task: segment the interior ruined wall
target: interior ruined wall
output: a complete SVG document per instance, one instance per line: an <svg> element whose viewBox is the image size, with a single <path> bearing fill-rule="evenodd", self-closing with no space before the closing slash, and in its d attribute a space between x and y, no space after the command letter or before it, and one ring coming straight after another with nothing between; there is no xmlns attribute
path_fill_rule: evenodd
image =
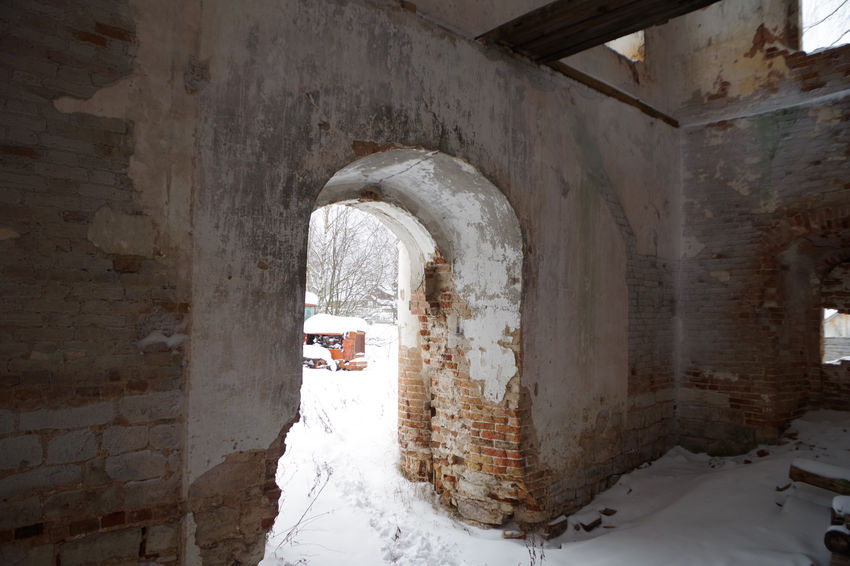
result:
<svg viewBox="0 0 850 566"><path fill-rule="evenodd" d="M41 4L3 9L2 197L4 398L0 437L12 457L0 476L12 514L4 517L2 555L76 563L95 550L166 563L176 557L178 520L185 511L185 563L256 559L276 506L275 466L289 422L297 415L303 286L307 227L315 196L332 174L358 157L394 145L434 149L466 159L504 192L518 216L524 239L521 412L523 450L538 457L542 499L553 514L582 504L615 474L664 451L674 440L674 401L685 441L705 447L741 447L757 436L771 437L811 393L810 353L788 348L801 328L788 307L814 288L804 268L823 274L836 258L799 247L803 237L815 237L837 251L846 232L847 48L809 56L788 51L787 10L743 8L730 14L747 42L721 38L724 21L699 19L715 7L666 25L672 42L693 38L676 73L700 77L681 97L689 126L678 131L560 76L432 27L407 9L369 4L292 0L255 3L250 12L226 2L127 5L120 3ZM137 341L154 328L173 335L189 312L192 345L139 353ZM115 219L133 235L131 248L116 244ZM676 352L681 352L681 394L675 395Z"/></svg>
<svg viewBox="0 0 850 566"><path fill-rule="evenodd" d="M7 564L76 564L126 561L173 564L178 561L184 438L185 344L190 306L187 210L190 205L192 103L180 77L171 84L172 60L182 69L186 63L185 49L192 36L190 7L163 2L145 3L158 20L152 41L151 18L138 18L127 2L72 1L61 3L5 2L0 10L0 202L0 284L3 289L0 316L2 394L0 412L0 562ZM187 126L184 137L169 130Z"/></svg>
<svg viewBox="0 0 850 566"><path fill-rule="evenodd" d="M348 4L292 2L257 4L249 14L226 3L205 3L201 59L209 62L210 84L202 91L202 113L205 117L199 159L205 175L202 189L217 206L209 208L209 222L238 241L215 255L215 262L250 268L248 257L267 234L281 234L270 273L287 280L278 313L282 321L298 319L303 283L300 271L311 203L329 177L359 156L392 145L434 149L466 159L504 192L518 215L525 237L523 316L523 376L541 460L548 469L552 509L579 504L609 476L626 468L626 442L645 456L667 446L672 413L672 369L666 352L672 339L669 303L671 275L660 256L673 258L676 168L676 131L553 73L486 50L428 25L407 10ZM246 303L241 316L249 320L263 306ZM646 393L639 401L630 399L630 388ZM473 101L467 95L472 91L490 93ZM635 364L630 368L630 331ZM597 419L598 407L608 412Z"/></svg>
<svg viewBox="0 0 850 566"><path fill-rule="evenodd" d="M820 405L820 280L833 265L846 257L848 201L847 197L848 121L850 106L846 78L850 68L850 50L844 47L808 55L793 50L798 35L796 2L720 4L702 11L718 18L698 21L694 14L671 23L667 32L680 34L681 52L697 54L682 59L682 69L694 78L683 86L682 116L692 124L683 128L684 212L679 314L682 325L678 420L683 444L722 453L747 449L757 442L775 440L785 425L803 410Z"/></svg>
<svg viewBox="0 0 850 566"><path fill-rule="evenodd" d="M675 114L682 124L704 123L776 110L829 95L841 96L847 87L847 47L809 54L799 51L801 32L799 0L745 0L738 2L719 2L653 29L657 40L665 45L669 59L658 79L675 91Z"/></svg>
<svg viewBox="0 0 850 566"><path fill-rule="evenodd" d="M3 199L7 299L4 303L4 377L8 393L2 440L12 458L0 479L17 514L5 516L3 557L79 562L99 551L119 560L176 561L182 516L184 563L217 563L258 558L280 493L272 479L288 425L296 416L300 378L299 341L307 227L314 197L332 173L355 158L391 144L437 149L466 159L503 189L518 215L525 238L523 317L523 384L513 384L523 416L521 444L540 458L540 493L552 513L584 501L611 475L627 468L626 449L645 456L668 444L670 369L657 354L669 340L669 314L663 307L671 286L663 257L670 257L677 176L674 130L550 72L490 51L423 23L407 10L362 5L290 1L259 3L248 12L226 2L166 3L41 5L2 12L8 34L4 40ZM153 330L171 339L139 349L138 341ZM470 101L469 92L490 92L486 99ZM180 334L192 334L187 352Z"/></svg>

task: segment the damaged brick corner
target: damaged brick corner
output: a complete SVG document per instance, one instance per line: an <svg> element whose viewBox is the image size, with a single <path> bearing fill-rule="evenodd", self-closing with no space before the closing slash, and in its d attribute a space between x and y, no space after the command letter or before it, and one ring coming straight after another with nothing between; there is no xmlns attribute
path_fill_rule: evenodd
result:
<svg viewBox="0 0 850 566"><path fill-rule="evenodd" d="M262 559L265 549L266 533L271 529L278 510L278 503L281 492L275 481L278 462L285 451L285 438L291 427L298 420L297 416L284 425L275 440L264 450L249 450L226 455L225 460L202 475L189 487L188 510L193 514L196 525L194 544L198 547L204 564L255 564Z"/></svg>

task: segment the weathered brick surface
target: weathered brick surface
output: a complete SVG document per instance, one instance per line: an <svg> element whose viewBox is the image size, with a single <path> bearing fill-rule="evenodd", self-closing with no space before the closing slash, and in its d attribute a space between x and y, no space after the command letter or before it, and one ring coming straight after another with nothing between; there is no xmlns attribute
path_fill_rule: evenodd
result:
<svg viewBox="0 0 850 566"><path fill-rule="evenodd" d="M445 502L457 508L462 517L486 524L500 524L516 513L521 516L527 510L538 511L539 507L524 485L526 461L521 452L521 425L519 415L519 377L514 377L502 402L496 403L485 401L482 383L471 380L463 342L457 335L450 335L447 319L464 315L462 303L454 290L450 266L440 258L425 266L424 287L415 291L410 302L410 312L419 318L419 331L422 348L417 353L406 349L400 368L399 400L400 414L400 437L411 441L402 444L403 464L407 464L407 474L418 479L430 480Z"/></svg>
<svg viewBox="0 0 850 566"><path fill-rule="evenodd" d="M850 143L850 103L846 98L685 129L684 136L685 196L684 252L678 313L683 322L682 376L678 401L678 423L683 443L720 452L744 450L755 442L776 439L782 427L804 409L819 405L821 312L820 285L827 271L846 259L850 240L850 205L848 201L847 154Z"/></svg>
<svg viewBox="0 0 850 566"><path fill-rule="evenodd" d="M509 384L503 400L497 403L485 400L482 382L471 381L463 338L448 331L448 319L464 315L464 308L454 289L450 266L439 258L425 266L424 286L413 292L409 305L411 313L418 318L421 348L402 348L400 352L399 375L399 436L403 472L411 479L431 482L445 503L453 507L466 519L486 524L501 524L509 517L531 522L542 518L543 505L537 500L543 493L543 483L539 484L536 492L527 482L536 480L536 458L523 452L523 415L530 406L521 403L520 377L516 376ZM518 337L513 347L519 355Z"/></svg>
<svg viewBox="0 0 850 566"><path fill-rule="evenodd" d="M58 435L52 438L47 445L47 464L55 464L80 462L92 459L98 454L98 444L95 434L90 430L79 430Z"/></svg>
<svg viewBox="0 0 850 566"><path fill-rule="evenodd" d="M125 529L69 542L64 544L59 555L62 564L70 566L82 566L90 564L105 564L111 562L125 561L138 558L140 545L142 540L142 528L135 528Z"/></svg>
<svg viewBox="0 0 850 566"><path fill-rule="evenodd" d="M90 240L92 222L100 209L134 216L140 212L138 194L128 176L129 160L134 151L134 124L126 120L58 111L52 102L62 96L85 99L132 72L136 50L133 13L128 3L96 0L63 2L5 2L0 13L0 270L0 378L4 389L0 404L0 505L4 510L0 531L0 562L74 565L176 560L177 540L159 536L154 553L140 554L146 526L172 523L180 508L179 489L169 489L167 495L148 498L127 482L131 479L179 484L180 432L151 445L147 431L153 427L170 426L182 431L183 351L142 353L135 343L152 331L179 323L187 309L176 301L176 267L152 252L146 257L110 254Z"/></svg>
<svg viewBox="0 0 850 566"><path fill-rule="evenodd" d="M41 439L38 435L21 435L0 439L0 470L16 470L20 468L27 468L41 464L43 460L43 450Z"/></svg>
<svg viewBox="0 0 850 566"><path fill-rule="evenodd" d="M400 347L399 352L398 435L401 460L401 469L404 475L413 481L431 481L433 469L430 441L431 436L430 419L430 395L428 391L430 380L426 372L421 348Z"/></svg>
<svg viewBox="0 0 850 566"><path fill-rule="evenodd" d="M842 361L841 363L835 364L824 364L821 369L823 378L821 393L821 402L820 404L823 408L835 410L846 410L850 403L850 361Z"/></svg>
<svg viewBox="0 0 850 566"><path fill-rule="evenodd" d="M188 507L197 526L194 542L200 550L201 558L205 564L251 564L259 562L263 558L266 533L270 530L277 512L281 491L275 480L277 466L285 448L285 437L291 426L292 421L283 427L278 436L266 450L256 450L234 453L227 456L224 462L212 468L195 481L189 488Z"/></svg>

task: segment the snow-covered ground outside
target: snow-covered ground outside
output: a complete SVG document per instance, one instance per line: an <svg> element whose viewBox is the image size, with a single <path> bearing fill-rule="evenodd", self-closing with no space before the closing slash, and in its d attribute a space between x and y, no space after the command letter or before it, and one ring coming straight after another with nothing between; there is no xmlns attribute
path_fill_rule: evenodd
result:
<svg viewBox="0 0 850 566"><path fill-rule="evenodd" d="M547 541L532 535L523 540L503 539L504 529L480 529L461 522L437 504L429 485L410 483L400 475L396 433L397 390L395 326L375 325L367 333L368 369L359 372L304 369L300 422L292 426L278 473L278 483L282 486L281 511L270 536L262 566L398 565L403 566L629 565L634 566L682 565L829 565L830 556L823 544L833 492L789 481L788 468L796 457L850 468L850 412L811 412L793 423L791 438L781 446L763 446L749 454L730 458L713 458L674 448L661 458L627 475L570 518L566 533ZM602 518L602 525L587 533L578 525Z"/></svg>

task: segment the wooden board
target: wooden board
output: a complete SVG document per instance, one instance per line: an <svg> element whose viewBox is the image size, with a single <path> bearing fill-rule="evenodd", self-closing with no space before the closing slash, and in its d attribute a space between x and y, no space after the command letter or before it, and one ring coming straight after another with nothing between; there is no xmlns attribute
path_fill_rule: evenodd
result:
<svg viewBox="0 0 850 566"><path fill-rule="evenodd" d="M850 495L850 483L847 479L832 477L825 475L811 472L803 468L805 462L795 460L790 467L789 474L790 479L833 491L841 495Z"/></svg>
<svg viewBox="0 0 850 566"><path fill-rule="evenodd" d="M717 0L557 0L549 4L527 13L480 36L479 39L505 46L538 62L549 63L640 30L653 26L712 4Z"/></svg>

